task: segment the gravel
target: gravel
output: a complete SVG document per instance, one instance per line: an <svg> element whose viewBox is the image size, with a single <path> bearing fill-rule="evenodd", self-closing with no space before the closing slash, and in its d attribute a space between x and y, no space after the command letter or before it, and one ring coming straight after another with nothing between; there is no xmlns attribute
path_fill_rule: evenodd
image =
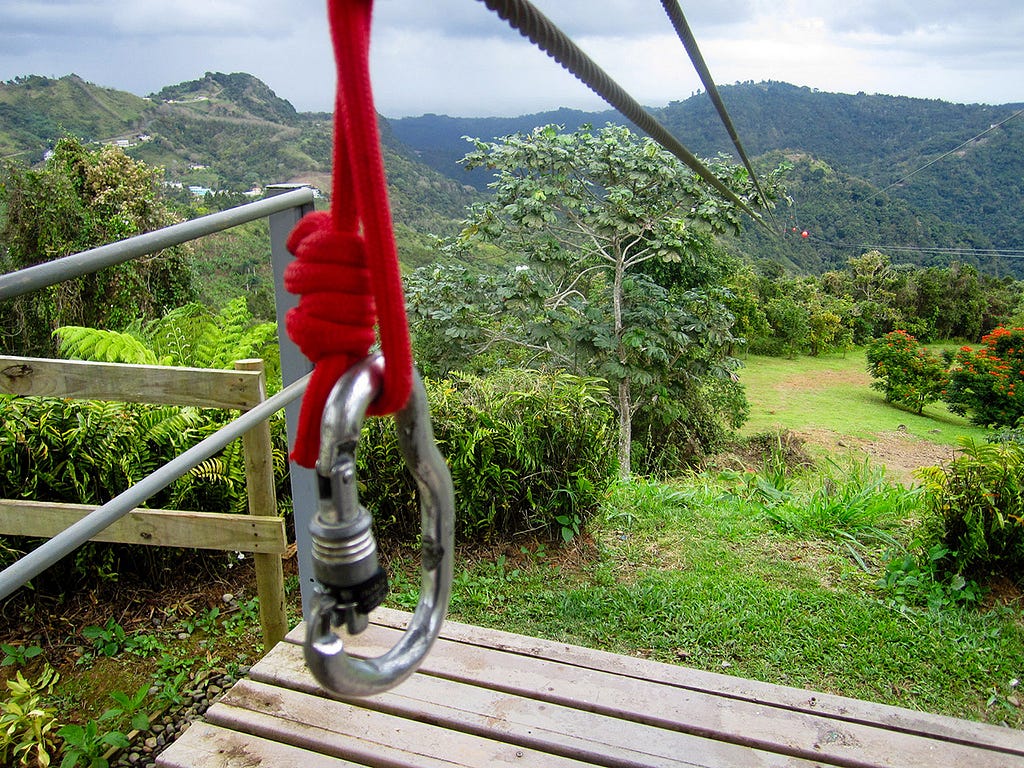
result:
<svg viewBox="0 0 1024 768"><path fill-rule="evenodd" d="M129 746L108 757L111 768L155 768L155 761L160 752L188 729L192 722L202 718L208 708L227 690L236 682L236 677L225 673L214 674L207 677L191 689L182 692L183 705L176 710L167 711L153 719L149 730L129 735L131 742ZM248 673L248 667L241 667L238 673L243 676Z"/></svg>

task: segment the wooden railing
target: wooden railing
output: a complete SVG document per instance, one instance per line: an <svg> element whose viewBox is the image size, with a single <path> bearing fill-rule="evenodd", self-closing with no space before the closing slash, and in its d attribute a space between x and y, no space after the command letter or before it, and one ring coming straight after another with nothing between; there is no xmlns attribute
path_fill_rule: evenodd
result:
<svg viewBox="0 0 1024 768"><path fill-rule="evenodd" d="M287 547L284 522L277 512L269 422L265 421L242 435L249 514L243 515L174 510L136 509L90 540L96 541L246 552L254 555L263 641L267 651L284 637L288 630L284 604L282 556ZM267 399L262 360L246 360L235 363L235 370L221 370L118 364L0 356L0 394L190 406L247 411ZM95 510L96 506L42 501L0 499L0 535L50 538Z"/></svg>

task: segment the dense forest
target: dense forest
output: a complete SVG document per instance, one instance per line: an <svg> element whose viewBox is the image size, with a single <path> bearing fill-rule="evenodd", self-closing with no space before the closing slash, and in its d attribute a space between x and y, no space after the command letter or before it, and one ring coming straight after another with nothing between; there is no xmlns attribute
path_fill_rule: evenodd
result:
<svg viewBox="0 0 1024 768"><path fill-rule="evenodd" d="M1024 119L1014 119L1022 105L968 105L881 95L827 93L777 82L749 82L721 88L723 98L759 173L788 163L787 197L776 204L772 234L753 226L724 242L727 250L751 263L774 262L791 274L816 274L839 268L868 250L881 250L895 263L940 267L963 262L990 276L1024 277L1024 261L1017 258L1024 243ZM72 74L58 79L28 76L0 84L0 154L31 166L65 133L96 142L119 140L131 157L164 169L170 193L189 203L189 185L219 191L220 201L208 200L206 208L241 201L241 193L272 182L305 181L328 191L330 175L331 115L300 112L256 78L246 74L207 73L199 79L169 86L145 98L93 85ZM571 131L585 124L622 123L617 113L562 110L534 115L469 119L435 115L380 121L392 201L405 265L420 266L436 258L432 236L453 234L468 205L479 200L492 176L486 169L466 170L458 163L470 148L465 136L490 139L556 123ZM710 158L733 149L705 93L652 110L694 153Z"/></svg>
<svg viewBox="0 0 1024 768"><path fill-rule="evenodd" d="M940 101L878 95L827 93L777 82L735 84L721 88L722 96L756 169L766 171L785 158L794 164L789 186L791 204L779 204L777 230L809 230L809 243L770 235L751 227L734 248L753 257L772 259L795 271L815 272L835 267L871 248L894 246L893 258L921 265L947 264L954 260L967 261L992 274L1022 274L1015 263L987 255L939 253L937 249L1019 249L1024 246L1024 223L1018 215L1024 204L1024 119L1015 116L1024 105L959 105ZM486 173L465 174L457 162L469 149L465 136L489 139L531 129L537 124L558 123L571 130L586 122L596 125L623 120L615 112L558 111L514 118L459 118L431 115L390 121L395 135L415 151L420 160L438 170L480 186L488 183ZM700 94L652 112L699 157L735 152L708 96Z"/></svg>

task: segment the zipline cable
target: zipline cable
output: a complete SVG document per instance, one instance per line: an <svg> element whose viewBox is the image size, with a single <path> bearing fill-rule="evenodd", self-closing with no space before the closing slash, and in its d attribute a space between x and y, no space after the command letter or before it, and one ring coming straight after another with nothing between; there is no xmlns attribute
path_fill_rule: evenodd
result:
<svg viewBox="0 0 1024 768"><path fill-rule="evenodd" d="M699 159L688 150L636 100L619 85L564 33L528 0L479 0L532 42L649 136L674 155L717 191L770 232L775 233L762 217L712 173Z"/></svg>
<svg viewBox="0 0 1024 768"><path fill-rule="evenodd" d="M882 189L879 194L884 193L915 175L958 151L969 144L1024 113L1024 108L1014 113L997 123L989 126L988 128L938 157L937 157Z"/></svg>
<svg viewBox="0 0 1024 768"><path fill-rule="evenodd" d="M762 188L719 93L713 78L677 0L662 0L662 5L687 53L705 88L745 167L750 175L753 184L773 223L778 227L774 214L768 203L768 199Z"/></svg>

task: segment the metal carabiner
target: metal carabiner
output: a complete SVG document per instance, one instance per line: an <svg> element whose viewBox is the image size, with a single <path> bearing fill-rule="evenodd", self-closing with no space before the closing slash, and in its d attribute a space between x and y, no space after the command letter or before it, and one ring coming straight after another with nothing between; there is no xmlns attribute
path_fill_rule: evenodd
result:
<svg viewBox="0 0 1024 768"><path fill-rule="evenodd" d="M321 422L321 444L317 465L320 487L320 503L311 527L313 572L321 587L307 626L304 654L309 669L321 685L345 696L366 696L380 693L400 683L417 669L439 633L447 611L451 587L454 516L454 497L449 470L435 443L424 387L416 371L408 405L395 415L400 450L418 488L421 517L421 595L409 626L398 643L384 655L368 659L350 658L336 629L342 626L355 635L367 628L369 612L382 602L387 592L387 576L379 566L370 513L359 503L355 454L366 409L380 391L384 362L380 355L372 355L349 369L334 386L328 398Z"/></svg>

